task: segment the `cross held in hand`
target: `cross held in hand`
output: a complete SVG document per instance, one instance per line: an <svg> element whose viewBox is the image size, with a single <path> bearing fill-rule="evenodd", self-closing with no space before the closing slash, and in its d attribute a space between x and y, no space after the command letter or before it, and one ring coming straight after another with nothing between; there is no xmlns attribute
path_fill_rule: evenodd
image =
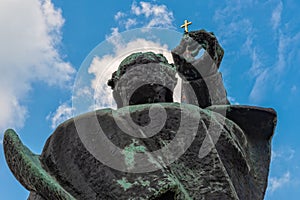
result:
<svg viewBox="0 0 300 200"><path fill-rule="evenodd" d="M188 33L188 26L192 24L192 22L190 22L187 20L185 20L183 25L181 25L181 28L185 28L185 33Z"/></svg>

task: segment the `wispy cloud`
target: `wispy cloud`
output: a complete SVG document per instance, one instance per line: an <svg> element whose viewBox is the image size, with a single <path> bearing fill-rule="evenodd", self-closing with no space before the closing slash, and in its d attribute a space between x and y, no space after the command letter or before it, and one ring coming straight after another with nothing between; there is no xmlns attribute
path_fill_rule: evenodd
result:
<svg viewBox="0 0 300 200"><path fill-rule="evenodd" d="M287 147L289 148L286 148L278 150L272 150L271 157L272 155L271 159L272 157L272 162L279 162L292 160L294 158L296 151L294 149Z"/></svg>
<svg viewBox="0 0 300 200"><path fill-rule="evenodd" d="M276 58L274 64L270 67L258 67L261 71L256 71L259 72L255 80L255 83L249 96L252 101L257 102L264 98L267 90L275 92L284 89L290 89L291 86L287 83L287 77L292 71L296 71L297 66L295 64L295 59L298 59L299 52L300 38L300 33L293 35L289 33L284 33L283 34L284 30L279 30L278 35L278 41Z"/></svg>
<svg viewBox="0 0 300 200"><path fill-rule="evenodd" d="M148 2L140 2L139 6L135 3L132 4L132 12L136 15L144 15L147 19L151 19L150 20L146 26L147 27L172 27L172 23L174 19L173 14L173 13L168 10L167 6L163 5L152 4Z"/></svg>
<svg viewBox="0 0 300 200"><path fill-rule="evenodd" d="M231 1L226 1L225 6L218 8L215 12L213 18L214 21L217 22L219 31L222 33L219 37L221 38L221 44L225 44L230 40L235 37L239 36L240 37L244 37L244 40L246 40L248 35L249 37L251 34L254 38L254 34L253 25L250 19L245 17L241 17L243 13L245 8L252 6L253 2L251 1L244 1L235 0ZM223 31L226 30L228 31Z"/></svg>
<svg viewBox="0 0 300 200"><path fill-rule="evenodd" d="M0 94L1 98L0 107L0 132L9 127L14 128L19 128L23 126L27 115L27 109L25 104L21 100L28 96L28 92L32 90L31 86L33 82L42 81L50 85L58 85L63 87L71 82L75 71L69 63L64 61L57 47L61 44L61 29L64 23L64 19L61 14L61 10L55 7L50 0L13 1L7 0L2 0L0 8L0 23L1 29L0 44Z"/></svg>
<svg viewBox="0 0 300 200"><path fill-rule="evenodd" d="M253 76L257 76L262 70L262 63L261 58L259 52L259 47L255 44L255 40L257 36L256 30L254 26L253 22L251 18L244 14L245 10L246 10L254 6L255 2L251 1L244 1L235 0L231 1L226 1L225 5L219 8L215 11L213 19L218 25L218 29L221 33L219 37L220 37L220 43L226 46L230 47L237 43L237 42L241 42L241 47L236 50L232 50L232 54L237 57L243 54L249 55L252 62L251 67L250 74Z"/></svg>
<svg viewBox="0 0 300 200"><path fill-rule="evenodd" d="M155 27L168 28L174 27L172 23L174 19L173 14L165 5L154 4L142 1L138 3L133 2L129 11L120 11L115 14L114 18L118 23L119 27L113 27L110 35L106 37L107 41L114 46L114 52L111 54L107 54L100 57L96 56L93 59L87 72L95 76L91 81L91 85L87 88L78 89L77 93L73 95L72 99L79 99L83 95L87 98L92 99L93 105L89 105L88 111L104 108L117 108L113 98L111 88L107 86L107 82L113 72L115 71L122 60L133 52L141 52L150 51L164 54L170 62L174 62L167 46L158 42L139 38L126 43L123 42L122 36L119 32L120 28L127 30L134 27L147 28ZM52 127L56 126L60 122L67 117L70 117L71 108L62 103L54 113L47 117L52 120ZM175 98L179 102L180 91L177 86Z"/></svg>
<svg viewBox="0 0 300 200"><path fill-rule="evenodd" d="M257 102L262 101L266 94L267 86L270 85L265 83L271 83L270 80L270 75L269 68L265 68L256 78L254 84L250 93L249 97L252 102Z"/></svg>
<svg viewBox="0 0 300 200"><path fill-rule="evenodd" d="M272 13L271 20L272 27L273 29L277 29L279 25L281 20L281 16L283 8L283 4L282 1L280 1L277 6L273 11Z"/></svg>
<svg viewBox="0 0 300 200"><path fill-rule="evenodd" d="M276 191L281 188L285 187L287 185L291 186L295 186L297 183L293 177L297 176L294 170L297 169L297 166L291 166L291 164L294 165L296 157L296 150L288 146L286 147L282 147L278 149L273 149L271 153L271 158L272 164L271 173L268 184L268 188L267 189L270 194L274 193ZM274 170L276 167L277 171L279 166L281 168L280 169L286 171L280 175L280 174L276 176L272 175L276 170ZM285 169L288 165L290 169L290 170Z"/></svg>
<svg viewBox="0 0 300 200"><path fill-rule="evenodd" d="M286 72L292 65L294 61L298 58L300 41L300 32L296 33L297 34L292 34L287 31L281 30L279 30L279 36L278 43L277 54L276 71L279 73ZM286 32L288 33L283 33Z"/></svg>
<svg viewBox="0 0 300 200"><path fill-rule="evenodd" d="M241 47L236 50L232 50L231 54L235 57L238 57L242 55L246 55L250 58L251 66L246 74L252 79L256 79L252 90L249 96L251 100L252 99L259 99L264 91L261 84L263 83L268 76L268 71L265 67L263 60L263 53L260 46L256 43L257 33L253 20L248 16L244 14L245 10L249 9L255 5L255 2L251 1L226 1L225 6L219 8L215 11L214 15L214 19L218 24L218 30L223 33L220 36L221 40L219 41L225 46L229 45L229 47L238 42L240 43ZM223 30L229 30L224 32Z"/></svg>
<svg viewBox="0 0 300 200"><path fill-rule="evenodd" d="M101 57L95 56L88 70L89 73L95 75L91 87L94 93L93 96L95 104L92 109L97 109L109 107L116 108L115 102L113 98L111 89L107 85L107 80L118 67L122 60L133 52L143 52L151 50L156 53L161 53L165 55L170 62L174 62L167 46L153 41L140 38L124 43L122 39L122 35L119 33L119 29L123 26L127 30L133 27L138 27L149 28L154 27L173 28L173 24L174 19L172 11L169 11L166 5L153 4L149 2L145 2L133 2L129 11L123 12L120 11L116 13L115 18L119 25L119 27L112 28L112 32L110 36L107 37L107 41L114 45L114 53L105 55ZM108 65L110 67L103 67Z"/></svg>
<svg viewBox="0 0 300 200"><path fill-rule="evenodd" d="M116 13L114 17L115 20L119 20L121 18L126 16L126 14L120 11Z"/></svg>
<svg viewBox="0 0 300 200"><path fill-rule="evenodd" d="M127 30L131 27L137 24L137 20L136 19L132 19L131 18L127 19L127 21L125 23L125 27Z"/></svg>
<svg viewBox="0 0 300 200"><path fill-rule="evenodd" d="M147 2L142 1L138 3L134 2L132 3L130 11L124 12L119 11L115 16L115 20L118 21L119 25L121 26L125 26L126 31L127 30L134 27L145 27L149 28L153 27L168 28L174 28L174 25L172 24L174 20L173 12L168 9L166 5Z"/></svg>
<svg viewBox="0 0 300 200"><path fill-rule="evenodd" d="M231 45L227 46L229 44L234 44L239 45L240 42L242 51L240 50L229 52L236 57L247 55L251 63L251 67L245 72L251 81L252 87L249 94L249 101L252 103L258 103L264 100L267 94L283 90L290 90L291 84L287 85L287 74L292 71L296 72L295 65L295 60L300 61L299 56L299 50L300 36L299 32L292 32L288 30L288 26L289 22L283 22L282 14L285 14L285 7L282 1L270 1L263 3L259 3L256 1L248 1L244 2L236 0L237 1L228 1L215 11L214 20L217 22L219 31L222 32L220 42L231 51ZM255 6L264 6L261 8L265 8L266 13L257 15L245 14L255 12ZM262 17L268 19L269 16L269 27L265 27L266 31L261 31L261 24L260 22ZM269 36L273 34L273 38ZM229 30L224 32L224 30Z"/></svg>
<svg viewBox="0 0 300 200"><path fill-rule="evenodd" d="M50 113L46 118L46 119L51 121L51 128L54 129L61 123L65 121L66 120L71 119L69 118L73 117L73 113L74 109L70 106L68 102L65 102L58 107L54 113Z"/></svg>
<svg viewBox="0 0 300 200"><path fill-rule="evenodd" d="M291 180L290 172L289 171L287 172L280 177L272 177L269 179L269 183L268 190L272 193L279 189L280 188L288 184Z"/></svg>

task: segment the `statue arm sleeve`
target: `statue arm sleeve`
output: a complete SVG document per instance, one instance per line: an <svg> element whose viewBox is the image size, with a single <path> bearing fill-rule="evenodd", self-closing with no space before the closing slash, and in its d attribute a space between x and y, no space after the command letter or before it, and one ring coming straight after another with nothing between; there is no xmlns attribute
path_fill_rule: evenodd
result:
<svg viewBox="0 0 300 200"><path fill-rule="evenodd" d="M230 104L227 98L227 96L225 88L223 84L222 75L220 72L218 72L208 77L204 77L196 80L190 80L188 81L183 79L182 82L182 102L184 102L190 104L196 105L202 108L205 108L212 105L225 105Z"/></svg>
<svg viewBox="0 0 300 200"><path fill-rule="evenodd" d="M205 108L212 105L224 105L229 104L226 91L223 82L221 73L218 71L224 52L222 48L219 44L215 36L211 33L201 30L202 31L191 32L184 35L180 43L172 52L173 59L180 77L182 78L182 102L196 105L202 108ZM205 50L201 56L201 49Z"/></svg>

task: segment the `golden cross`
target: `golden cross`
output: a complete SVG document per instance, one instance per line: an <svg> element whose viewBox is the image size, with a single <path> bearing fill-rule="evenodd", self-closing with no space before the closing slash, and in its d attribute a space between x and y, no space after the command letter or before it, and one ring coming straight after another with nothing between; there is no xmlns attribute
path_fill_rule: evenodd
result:
<svg viewBox="0 0 300 200"><path fill-rule="evenodd" d="M183 25L181 25L181 28L185 28L185 33L188 33L188 26L192 24L192 22L188 22L188 20L185 20Z"/></svg>

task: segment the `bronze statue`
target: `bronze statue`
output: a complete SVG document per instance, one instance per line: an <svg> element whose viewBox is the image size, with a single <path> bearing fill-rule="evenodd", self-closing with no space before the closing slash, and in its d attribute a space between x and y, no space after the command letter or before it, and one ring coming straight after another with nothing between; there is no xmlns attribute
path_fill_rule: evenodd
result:
<svg viewBox="0 0 300 200"><path fill-rule="evenodd" d="M41 155L36 155L23 145L14 130L7 130L4 137L4 146L7 163L19 182L30 191L29 200L60 199L148 199L152 200L217 199L263 199L267 185L271 148L270 144L276 124L276 112L272 109L235 105L230 105L223 85L221 73L218 71L224 52L213 33L200 30L185 33L180 44L172 52L174 64L169 64L163 55L150 52L132 54L124 60L108 82L118 106L118 110L104 109L84 114L68 120L61 124L48 139ZM182 78L182 103L173 102L173 91L177 82L176 73ZM202 57L196 58L201 49L206 49ZM100 134L105 135L105 139L98 138ZM165 122L160 127L160 121Z"/></svg>

